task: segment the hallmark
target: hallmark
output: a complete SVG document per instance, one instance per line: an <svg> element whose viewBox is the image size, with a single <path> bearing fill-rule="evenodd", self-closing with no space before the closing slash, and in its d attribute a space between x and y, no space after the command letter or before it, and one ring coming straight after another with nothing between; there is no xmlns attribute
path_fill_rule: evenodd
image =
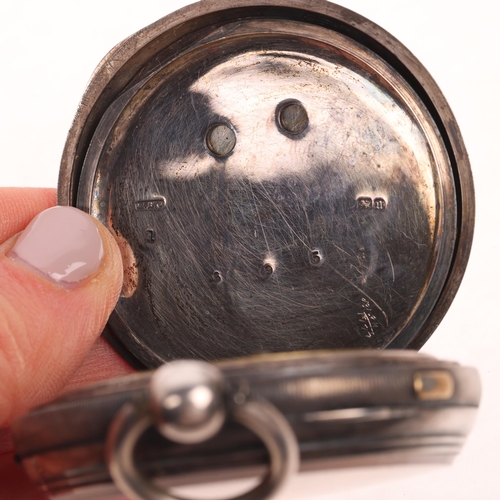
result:
<svg viewBox="0 0 500 500"><path fill-rule="evenodd" d="M142 200L136 201L134 205L136 210L142 211L159 210L163 209L166 205L166 201L164 197L152 198L154 199Z"/></svg>
<svg viewBox="0 0 500 500"><path fill-rule="evenodd" d="M373 210L371 209L380 210L385 210L387 206L387 201L381 197L377 197L373 199L371 197L364 196L357 198L356 203L358 210Z"/></svg>
<svg viewBox="0 0 500 500"><path fill-rule="evenodd" d="M372 199L369 197L359 197L357 200L357 205L358 209L363 210L370 210L372 207Z"/></svg>

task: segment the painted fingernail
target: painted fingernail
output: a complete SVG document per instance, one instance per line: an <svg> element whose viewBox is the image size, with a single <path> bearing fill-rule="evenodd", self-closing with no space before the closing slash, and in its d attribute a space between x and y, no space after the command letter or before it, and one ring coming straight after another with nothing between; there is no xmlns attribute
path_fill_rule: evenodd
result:
<svg viewBox="0 0 500 500"><path fill-rule="evenodd" d="M103 257L103 244L97 227L89 215L75 208L66 206L57 206L46 210L35 217L19 237L7 256L20 264L52 281L73 288L84 281L98 270Z"/></svg>

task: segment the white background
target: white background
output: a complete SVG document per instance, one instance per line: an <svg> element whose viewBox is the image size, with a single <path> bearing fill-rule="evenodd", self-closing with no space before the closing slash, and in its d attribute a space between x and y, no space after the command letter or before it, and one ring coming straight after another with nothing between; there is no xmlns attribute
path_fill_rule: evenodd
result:
<svg viewBox="0 0 500 500"><path fill-rule="evenodd" d="M395 36L416 55L437 81L455 113L468 149L475 179L477 202L476 232L471 259L461 288L446 317L423 350L438 357L476 366L480 369L483 385L483 401L475 427L462 453L451 467L435 469L408 477L397 467L388 471L348 471L307 475L294 481L280 499L446 499L500 499L500 367L500 301L499 284L500 202L499 175L500 63L498 34L500 19L496 2L483 0L472 2L440 0L403 1L399 0L341 0L341 4L376 22ZM187 3L183 1L130 0L44 1L0 0L0 186L56 186L59 162L66 136L81 96L96 65L111 47L132 33Z"/></svg>

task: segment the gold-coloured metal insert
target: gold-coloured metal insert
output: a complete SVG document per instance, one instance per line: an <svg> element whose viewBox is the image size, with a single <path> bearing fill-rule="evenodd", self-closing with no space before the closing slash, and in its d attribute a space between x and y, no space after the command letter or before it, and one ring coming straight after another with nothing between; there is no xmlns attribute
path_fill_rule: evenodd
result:
<svg viewBox="0 0 500 500"><path fill-rule="evenodd" d="M413 386L417 399L427 401L448 400L453 396L455 387L454 379L448 371L440 370L434 370L430 371L415 372Z"/></svg>

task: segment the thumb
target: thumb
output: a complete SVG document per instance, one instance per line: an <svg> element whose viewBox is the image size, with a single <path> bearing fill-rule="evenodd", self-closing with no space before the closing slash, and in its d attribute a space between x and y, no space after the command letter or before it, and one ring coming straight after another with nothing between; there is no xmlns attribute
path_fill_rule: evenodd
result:
<svg viewBox="0 0 500 500"><path fill-rule="evenodd" d="M35 405L40 404L57 394L75 371L102 330L118 298L123 276L120 252L111 234L95 219L74 207L51 207L37 215L23 232L0 245L0 427L10 424L13 418Z"/></svg>

